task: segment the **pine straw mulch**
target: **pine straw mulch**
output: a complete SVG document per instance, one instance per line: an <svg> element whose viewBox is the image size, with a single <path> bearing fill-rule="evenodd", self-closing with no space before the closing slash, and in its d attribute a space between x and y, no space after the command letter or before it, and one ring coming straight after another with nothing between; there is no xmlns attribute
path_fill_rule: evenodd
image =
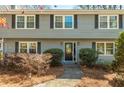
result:
<svg viewBox="0 0 124 93"><path fill-rule="evenodd" d="M81 87L112 87L113 85L112 86L113 82L112 84L114 77L115 79L116 74L111 71L106 71L101 68L93 67L95 68L89 68L85 66L81 66L81 68L83 72L83 78L82 76L80 83L76 86Z"/></svg>
<svg viewBox="0 0 124 93"><path fill-rule="evenodd" d="M0 69L0 86L3 87L27 87L35 85L41 83L51 80L55 79L63 74L64 70L63 66L58 67L50 68L50 69L46 75L43 75L38 77L34 75L33 75L31 79L27 79L27 77L25 75L17 73L14 73L10 71L4 71Z"/></svg>

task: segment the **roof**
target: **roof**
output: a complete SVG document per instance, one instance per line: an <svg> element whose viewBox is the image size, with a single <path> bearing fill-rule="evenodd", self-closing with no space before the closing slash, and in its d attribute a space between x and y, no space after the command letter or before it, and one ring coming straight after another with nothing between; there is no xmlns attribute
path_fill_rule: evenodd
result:
<svg viewBox="0 0 124 93"><path fill-rule="evenodd" d="M0 14L22 14L23 11L23 14L124 14L124 10L79 10L65 9L61 9L57 10L59 9L55 10L56 9L51 10L47 9L49 10L29 10L20 9L16 10L2 10L1 9Z"/></svg>
<svg viewBox="0 0 124 93"><path fill-rule="evenodd" d="M118 8L114 10L110 9L104 9L106 10L102 9L94 9L96 10L91 9L87 10L88 9L59 9L49 8L49 6L37 5L16 5L18 6L12 5L0 5L0 14L124 14L124 6L122 9L118 9Z"/></svg>

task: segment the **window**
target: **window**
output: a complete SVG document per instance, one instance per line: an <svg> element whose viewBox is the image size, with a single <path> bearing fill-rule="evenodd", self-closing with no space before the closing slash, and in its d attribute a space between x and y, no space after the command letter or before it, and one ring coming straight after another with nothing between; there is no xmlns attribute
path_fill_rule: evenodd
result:
<svg viewBox="0 0 124 93"><path fill-rule="evenodd" d="M108 24L107 20L107 16L100 16L100 28L107 28Z"/></svg>
<svg viewBox="0 0 124 93"><path fill-rule="evenodd" d="M115 43L107 42L109 43L105 42L99 42L101 43L96 43L97 45L96 44L96 49L100 55L113 55L115 51L114 44Z"/></svg>
<svg viewBox="0 0 124 93"><path fill-rule="evenodd" d="M72 16L65 16L65 28L72 28Z"/></svg>
<svg viewBox="0 0 124 93"><path fill-rule="evenodd" d="M20 15L22 16L18 15L16 17L16 28L20 29L27 28L35 28L35 16L31 15L23 15L25 16Z"/></svg>
<svg viewBox="0 0 124 93"><path fill-rule="evenodd" d="M34 24L35 26L34 21L34 16L27 16L27 28L34 28Z"/></svg>
<svg viewBox="0 0 124 93"><path fill-rule="evenodd" d="M99 28L102 29L117 29L118 27L118 16L117 15L113 16L115 15L100 15L99 18Z"/></svg>
<svg viewBox="0 0 124 93"><path fill-rule="evenodd" d="M25 26L24 16L17 16L17 28L24 28Z"/></svg>
<svg viewBox="0 0 124 93"><path fill-rule="evenodd" d="M109 55L113 54L113 48L114 50L113 43L106 43L106 54L111 54Z"/></svg>
<svg viewBox="0 0 124 93"><path fill-rule="evenodd" d="M27 43L20 43L20 53L27 53Z"/></svg>
<svg viewBox="0 0 124 93"><path fill-rule="evenodd" d="M20 42L19 45L19 52L22 53L37 53L37 42Z"/></svg>
<svg viewBox="0 0 124 93"><path fill-rule="evenodd" d="M97 50L99 53L100 54L104 54L104 43L98 43L97 46Z"/></svg>
<svg viewBox="0 0 124 93"><path fill-rule="evenodd" d="M55 28L63 28L63 17L61 16L56 16L55 19Z"/></svg>
<svg viewBox="0 0 124 93"><path fill-rule="evenodd" d="M110 21L109 26L110 24L110 28L117 28L117 16L110 16L110 20L109 18Z"/></svg>
<svg viewBox="0 0 124 93"><path fill-rule="evenodd" d="M55 27L53 28L64 28L68 29L69 28L73 28L73 23L74 25L73 20L74 20L72 15L68 16L70 15L55 15L55 21L54 19L55 23L54 21Z"/></svg>
<svg viewBox="0 0 124 93"><path fill-rule="evenodd" d="M36 43L29 43L29 53L36 53Z"/></svg>

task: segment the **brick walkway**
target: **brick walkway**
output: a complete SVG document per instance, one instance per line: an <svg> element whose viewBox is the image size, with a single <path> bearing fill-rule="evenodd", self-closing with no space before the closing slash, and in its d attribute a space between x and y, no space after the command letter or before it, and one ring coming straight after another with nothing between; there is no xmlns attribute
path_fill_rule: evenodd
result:
<svg viewBox="0 0 124 93"><path fill-rule="evenodd" d="M72 65L64 65L64 74L60 77L54 80L49 81L41 84L36 85L33 87L72 87L76 86L76 85L80 80L82 76L82 72L79 65L75 64L70 64Z"/></svg>

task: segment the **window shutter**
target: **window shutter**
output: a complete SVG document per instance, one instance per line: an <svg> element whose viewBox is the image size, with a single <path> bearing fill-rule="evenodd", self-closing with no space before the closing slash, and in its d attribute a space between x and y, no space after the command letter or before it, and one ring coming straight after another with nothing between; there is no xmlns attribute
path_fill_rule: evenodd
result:
<svg viewBox="0 0 124 93"><path fill-rule="evenodd" d="M12 26L13 30L15 27L15 23L16 19L15 15L12 15Z"/></svg>
<svg viewBox="0 0 124 93"><path fill-rule="evenodd" d="M19 42L15 42L15 53L18 53L19 51L18 52L19 48Z"/></svg>
<svg viewBox="0 0 124 93"><path fill-rule="evenodd" d="M95 27L97 30L98 26L98 15L95 15Z"/></svg>
<svg viewBox="0 0 124 93"><path fill-rule="evenodd" d="M39 29L39 15L36 15L35 22L36 22L35 25L36 23L36 28Z"/></svg>
<svg viewBox="0 0 124 93"><path fill-rule="evenodd" d="M78 28L78 22L77 15L74 15L74 27L75 29Z"/></svg>
<svg viewBox="0 0 124 93"><path fill-rule="evenodd" d="M50 27L51 29L54 28L54 15L50 15Z"/></svg>
<svg viewBox="0 0 124 93"><path fill-rule="evenodd" d="M96 50L96 42L92 42L92 49Z"/></svg>
<svg viewBox="0 0 124 93"><path fill-rule="evenodd" d="M41 54L41 42L37 42L37 53L40 54Z"/></svg>
<svg viewBox="0 0 124 93"><path fill-rule="evenodd" d="M121 15L119 15L119 28L122 29L123 27L123 16Z"/></svg>

